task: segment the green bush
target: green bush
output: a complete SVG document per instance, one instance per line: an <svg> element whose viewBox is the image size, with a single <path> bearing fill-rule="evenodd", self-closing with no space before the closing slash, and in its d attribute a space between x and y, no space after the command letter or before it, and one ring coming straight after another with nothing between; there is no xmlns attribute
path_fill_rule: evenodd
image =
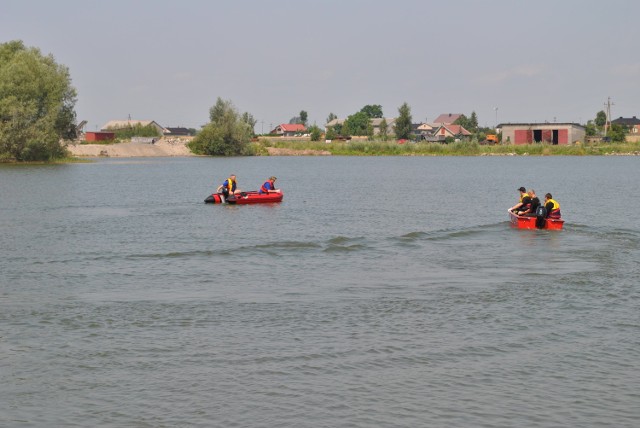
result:
<svg viewBox="0 0 640 428"><path fill-rule="evenodd" d="M112 129L108 129L115 133L116 138L123 140L127 139L131 139L133 137L161 137L162 135L158 129L152 125L148 125L144 126L138 123L138 124L124 128Z"/></svg>

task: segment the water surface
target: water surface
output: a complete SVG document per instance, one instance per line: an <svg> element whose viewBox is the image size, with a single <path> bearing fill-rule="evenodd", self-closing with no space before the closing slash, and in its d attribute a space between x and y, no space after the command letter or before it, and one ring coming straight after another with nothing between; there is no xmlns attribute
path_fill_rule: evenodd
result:
<svg viewBox="0 0 640 428"><path fill-rule="evenodd" d="M640 294L639 290L640 202L631 196L640 178L637 157L269 157L241 158L103 159L87 164L0 167L0 382L0 426L271 427L277 426L386 427L530 427L587 426L637 427L640 423ZM514 204L523 185L543 194L550 191L561 204L566 223L563 231L515 230L509 226L505 209ZM255 189L272 174L286 194L281 204L248 206L205 205L201 201L232 172L244 190Z"/></svg>

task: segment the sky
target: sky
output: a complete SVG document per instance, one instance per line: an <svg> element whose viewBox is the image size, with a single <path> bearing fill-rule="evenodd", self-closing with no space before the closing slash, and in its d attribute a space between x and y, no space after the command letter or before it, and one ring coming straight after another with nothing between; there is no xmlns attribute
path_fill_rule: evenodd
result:
<svg viewBox="0 0 640 428"><path fill-rule="evenodd" d="M76 108L78 122L88 120L87 131L99 130L108 120L153 120L166 127L200 128L209 121L209 110L219 97L231 101L240 113L248 112L257 120L256 133L267 132L306 110L309 123L323 127L330 112L343 119L367 105L381 105L385 117L396 117L403 102L409 105L414 123L433 121L440 113L476 113L480 126L494 127L497 123L548 122L588 122L611 100L611 118L640 116L640 2L633 0L489 0L485 1L377 0L126 0L0 0L0 44L16 39L53 56L58 63L67 66L78 95Z"/></svg>

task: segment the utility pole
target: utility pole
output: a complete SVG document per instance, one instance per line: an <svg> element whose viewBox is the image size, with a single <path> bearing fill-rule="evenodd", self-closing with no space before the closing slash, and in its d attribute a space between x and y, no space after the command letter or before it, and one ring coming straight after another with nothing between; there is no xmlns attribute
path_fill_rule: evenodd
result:
<svg viewBox="0 0 640 428"><path fill-rule="evenodd" d="M607 129L611 127L611 105L615 105L615 104L611 102L611 97L607 97L607 101L604 105L606 109L606 119L604 129L604 135L606 138L607 134Z"/></svg>

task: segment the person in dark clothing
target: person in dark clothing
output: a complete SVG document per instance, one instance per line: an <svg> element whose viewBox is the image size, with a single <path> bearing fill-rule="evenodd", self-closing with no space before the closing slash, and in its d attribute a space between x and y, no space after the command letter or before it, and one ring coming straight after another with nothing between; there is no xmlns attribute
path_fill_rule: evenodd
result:
<svg viewBox="0 0 640 428"><path fill-rule="evenodd" d="M546 214L547 218L556 219L561 219L560 204L553 199L551 194L547 193L545 196L545 202Z"/></svg>
<svg viewBox="0 0 640 428"><path fill-rule="evenodd" d="M517 204L510 208L510 211L516 213L519 211L524 211L528 210L531 200L530 196L527 193L525 188L521 186L518 190L520 193L520 200Z"/></svg>
<svg viewBox="0 0 640 428"><path fill-rule="evenodd" d="M517 212L518 215L522 215L526 216L535 217L538 206L540 206L540 201L535 192L533 188L527 191L528 196L529 194L530 200L528 209Z"/></svg>

